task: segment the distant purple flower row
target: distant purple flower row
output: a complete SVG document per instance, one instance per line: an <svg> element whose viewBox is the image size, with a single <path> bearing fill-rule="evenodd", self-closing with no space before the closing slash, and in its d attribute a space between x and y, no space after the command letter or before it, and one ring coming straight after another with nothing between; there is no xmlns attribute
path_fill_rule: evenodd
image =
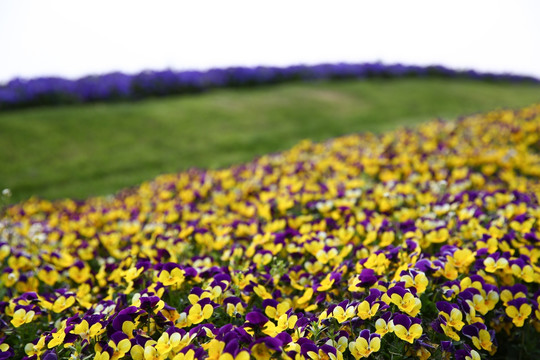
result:
<svg viewBox="0 0 540 360"><path fill-rule="evenodd" d="M413 66L397 64L389 65L378 63L350 64L340 63L338 64L300 65L285 67L235 67L202 71L145 71L138 74L130 75L118 72L102 75L84 77L76 80L70 80L57 77L47 77L31 79L14 79L0 87L0 109L45 105L138 99L154 96L164 96L174 94L196 93L214 88L231 87L240 87L296 81L305 81L329 79L421 77L429 76L438 77L463 77L493 81L517 81L540 82L540 80L533 77L507 74L481 73L471 70L465 71L449 69L442 66Z"/></svg>

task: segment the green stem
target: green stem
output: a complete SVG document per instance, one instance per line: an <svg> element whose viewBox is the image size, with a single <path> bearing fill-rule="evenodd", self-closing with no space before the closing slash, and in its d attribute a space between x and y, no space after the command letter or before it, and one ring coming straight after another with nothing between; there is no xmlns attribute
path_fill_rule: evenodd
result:
<svg viewBox="0 0 540 360"><path fill-rule="evenodd" d="M523 350L525 345L526 329L523 329L522 334L521 344L519 354L519 358L517 359L521 360L522 358Z"/></svg>

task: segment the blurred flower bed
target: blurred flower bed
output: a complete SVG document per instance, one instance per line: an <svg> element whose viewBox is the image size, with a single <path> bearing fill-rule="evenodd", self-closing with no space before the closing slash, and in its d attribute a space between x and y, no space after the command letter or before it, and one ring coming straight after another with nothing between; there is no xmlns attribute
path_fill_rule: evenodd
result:
<svg viewBox="0 0 540 360"><path fill-rule="evenodd" d="M540 104L516 111L504 110L463 118L454 122L433 121L414 130L403 129L381 135L364 134L347 136L320 143L304 141L288 151L261 157L250 163L214 171L195 169L177 174L165 175L112 196L77 201L68 199L54 202L34 199L6 208L0 221L0 358L55 359L316 359L423 359L538 358L537 340L540 329L540 244Z"/></svg>
<svg viewBox="0 0 540 360"><path fill-rule="evenodd" d="M520 81L539 82L534 77L505 74L484 73L471 70L455 70L440 66L416 66L396 64L369 63L355 64L338 63L340 64L301 65L285 67L235 67L202 71L146 71L132 75L124 74L119 72L101 75L89 76L74 80L55 77L47 77L31 79L14 79L0 87L0 109L5 109L46 105L128 100L157 96L198 93L209 89L227 87L241 87L297 81L308 81L328 79L395 78L406 77L461 77L494 81Z"/></svg>

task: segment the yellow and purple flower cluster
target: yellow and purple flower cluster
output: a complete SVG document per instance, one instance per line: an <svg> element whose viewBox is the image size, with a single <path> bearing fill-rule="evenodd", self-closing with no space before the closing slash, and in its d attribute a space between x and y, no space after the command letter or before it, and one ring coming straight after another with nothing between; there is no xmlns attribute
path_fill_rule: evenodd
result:
<svg viewBox="0 0 540 360"><path fill-rule="evenodd" d="M412 129L404 129L380 135L351 135L320 143L305 141L286 152L264 156L248 164L213 171L195 170L164 176L110 197L50 202L36 198L6 209L0 223L0 358L48 359L145 360L175 359L320 359L401 358L478 359L489 356L533 357L540 328L540 204L540 104L516 111L504 110L467 117L454 122L434 121Z"/></svg>

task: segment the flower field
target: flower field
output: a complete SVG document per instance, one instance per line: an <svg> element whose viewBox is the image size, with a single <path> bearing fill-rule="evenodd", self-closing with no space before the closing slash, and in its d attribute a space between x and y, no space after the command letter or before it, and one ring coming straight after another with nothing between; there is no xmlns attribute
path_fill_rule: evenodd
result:
<svg viewBox="0 0 540 360"><path fill-rule="evenodd" d="M503 110L466 117L453 122L434 121L412 129L403 129L381 135L363 134L345 136L321 143L303 142L288 151L263 156L247 164L219 170L197 170L162 176L109 197L55 201L34 199L6 208L0 222L0 359L153 359L361 359L423 359L538 358L540 283L540 104L517 110Z"/></svg>
<svg viewBox="0 0 540 360"><path fill-rule="evenodd" d="M529 76L480 72L472 70L455 70L440 65L426 66L372 63L349 64L345 62L335 64L299 65L284 67L267 66L218 68L205 71L175 71L171 70L155 71L145 71L132 75L119 72L89 76L74 80L57 77L45 77L29 79L13 79L0 87L0 110L36 106L140 99L148 97L198 93L211 89L229 87L241 87L274 84L295 81L306 81L334 79L395 78L414 77L430 77L453 78L458 77L483 80L538 83L540 80Z"/></svg>

